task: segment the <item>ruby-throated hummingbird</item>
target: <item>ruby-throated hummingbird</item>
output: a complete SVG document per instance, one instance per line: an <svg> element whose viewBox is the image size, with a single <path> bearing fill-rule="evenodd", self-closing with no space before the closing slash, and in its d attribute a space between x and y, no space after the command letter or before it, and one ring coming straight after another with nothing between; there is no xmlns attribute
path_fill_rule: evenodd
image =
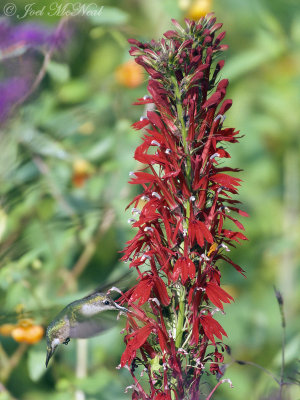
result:
<svg viewBox="0 0 300 400"><path fill-rule="evenodd" d="M99 315L104 311L111 310L127 313L127 309L119 305L112 300L108 294L99 292L96 292L81 299L75 301L66 306L52 321L47 328L46 333L47 345L46 368L49 361L58 345L63 344L68 344L71 338L88 338L99 334L103 329L103 325L99 319Z"/></svg>

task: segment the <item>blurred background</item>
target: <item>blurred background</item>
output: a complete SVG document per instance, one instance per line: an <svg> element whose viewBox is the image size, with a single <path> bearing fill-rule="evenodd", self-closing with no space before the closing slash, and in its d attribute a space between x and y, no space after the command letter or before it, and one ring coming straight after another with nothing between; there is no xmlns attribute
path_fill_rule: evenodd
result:
<svg viewBox="0 0 300 400"><path fill-rule="evenodd" d="M131 104L146 94L147 76L129 57L127 38L142 40L158 39L171 26L170 18L175 18L182 22L184 17L196 19L213 10L227 32L224 42L231 46L225 55L226 63L222 76L230 81L227 97L234 99L225 124L240 130L244 138L230 149L230 165L245 170L238 176L244 180L239 197L250 216L245 222L249 242L232 251L233 260L246 270L247 280L228 266L222 266L223 282L236 301L225 308L226 314L219 318L226 331L233 358L259 364L279 377L281 365L281 322L279 309L273 289L274 285L283 293L286 318L286 376L299 379L300 329L299 217L300 95L300 8L298 0L139 0L92 1L103 11L99 15L71 18L63 23L68 33L53 45L44 34L27 49L22 41L6 42L0 34L0 118L1 122L0 147L0 399L60 400L129 399L132 393L124 393L125 387L133 383L126 370L115 370L125 345L119 333L124 325L124 319L101 336L85 341L74 341L57 351L47 370L45 366L46 346L43 331L57 310L106 282L113 281L124 274L128 267L119 262L119 252L133 235L125 208L135 194L132 186L128 184L128 174L137 167L133 157L134 149L140 142L139 135L129 127L143 114L143 108ZM275 399L276 382L255 366L232 364L229 357L225 377L233 381L233 390L226 384L220 385L213 398L221 400ZM28 1L14 0L17 10L16 15L0 20L3 26L14 25L15 30L27 23L39 24L42 32L46 25L55 30L62 17L36 11L54 4L50 0L36 1L33 11L23 18ZM287 399L300 399L299 386L289 386L284 389ZM13 105L24 100L29 88L36 84L36 89L19 108ZM51 56L43 66L45 48ZM42 70L41 82L35 81ZM1 0L0 15L5 3Z"/></svg>

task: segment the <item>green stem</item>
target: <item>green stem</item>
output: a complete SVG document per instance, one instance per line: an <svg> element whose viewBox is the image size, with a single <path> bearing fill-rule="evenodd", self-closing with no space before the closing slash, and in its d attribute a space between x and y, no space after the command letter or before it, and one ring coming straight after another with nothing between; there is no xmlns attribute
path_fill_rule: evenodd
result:
<svg viewBox="0 0 300 400"><path fill-rule="evenodd" d="M187 158L187 176L189 179L190 175L191 167L191 163L187 140L187 131L186 126L184 120L184 116L181 98L181 95L177 80L174 74L171 78L172 82L174 86L174 90L176 101L176 107L177 111L178 119L181 125L182 139L184 148Z"/></svg>
<svg viewBox="0 0 300 400"><path fill-rule="evenodd" d="M185 287L182 286L180 289L179 300L179 308L177 321L176 336L175 344L177 348L180 348L181 346L183 332L183 328L185 313Z"/></svg>

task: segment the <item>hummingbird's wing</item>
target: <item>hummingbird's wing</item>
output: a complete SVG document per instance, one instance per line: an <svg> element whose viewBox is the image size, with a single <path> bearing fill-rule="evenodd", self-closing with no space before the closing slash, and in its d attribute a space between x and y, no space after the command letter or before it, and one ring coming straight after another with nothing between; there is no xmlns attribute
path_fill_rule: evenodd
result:
<svg viewBox="0 0 300 400"><path fill-rule="evenodd" d="M103 316L103 313L96 314L92 317L87 317L78 312L77 311L75 321L73 318L70 322L70 335L69 333L70 338L89 338L98 335L103 332L107 330L116 324L116 314L114 319L109 319ZM105 312L106 314L110 312Z"/></svg>

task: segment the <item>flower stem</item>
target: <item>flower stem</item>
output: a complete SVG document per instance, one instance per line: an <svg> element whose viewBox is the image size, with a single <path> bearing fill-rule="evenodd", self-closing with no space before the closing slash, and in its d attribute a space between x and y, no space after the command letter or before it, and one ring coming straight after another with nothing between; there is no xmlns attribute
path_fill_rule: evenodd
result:
<svg viewBox="0 0 300 400"><path fill-rule="evenodd" d="M176 337L175 344L177 348L181 347L182 338L183 332L183 327L185 312L185 287L181 286L179 293L179 304L178 319L176 331Z"/></svg>
<svg viewBox="0 0 300 400"><path fill-rule="evenodd" d="M187 158L187 177L191 176L190 175L191 167L191 163L188 145L187 140L187 132L186 125L184 120L184 116L182 104L180 91L176 77L173 75L171 78L172 82L174 86L174 90L176 101L176 107L177 111L178 119L179 120L181 125L182 139L184 148Z"/></svg>

